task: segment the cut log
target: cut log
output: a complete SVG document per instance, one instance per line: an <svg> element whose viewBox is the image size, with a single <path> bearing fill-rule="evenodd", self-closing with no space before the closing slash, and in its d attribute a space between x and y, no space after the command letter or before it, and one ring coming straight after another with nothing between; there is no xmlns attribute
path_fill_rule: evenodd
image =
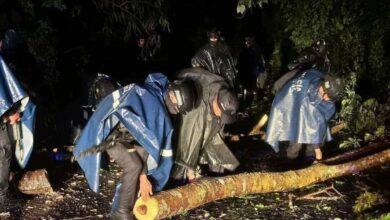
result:
<svg viewBox="0 0 390 220"><path fill-rule="evenodd" d="M207 203L224 198L242 196L248 194L288 191L300 188L330 179L354 173L385 164L390 162L390 148L376 154L365 157L355 161L337 165L333 165L317 164L304 169L284 172L270 173L247 173L223 177L206 179L200 180L182 187L166 191L160 192L147 201L140 199L137 200L133 212L138 219L159 219L179 214Z"/></svg>
<svg viewBox="0 0 390 220"><path fill-rule="evenodd" d="M19 182L18 187L18 188L22 193L30 195L42 195L53 194L53 190L49 181L47 171L44 169L40 169L38 170L32 171L28 171L24 173Z"/></svg>
<svg viewBox="0 0 390 220"><path fill-rule="evenodd" d="M255 135L260 134L260 129L267 123L268 119L268 115L266 114L264 114L258 122L252 129L249 133L248 135L251 136L251 135Z"/></svg>
<svg viewBox="0 0 390 220"><path fill-rule="evenodd" d="M341 123L336 125L331 128L331 134L333 135L338 133L346 127L344 122Z"/></svg>

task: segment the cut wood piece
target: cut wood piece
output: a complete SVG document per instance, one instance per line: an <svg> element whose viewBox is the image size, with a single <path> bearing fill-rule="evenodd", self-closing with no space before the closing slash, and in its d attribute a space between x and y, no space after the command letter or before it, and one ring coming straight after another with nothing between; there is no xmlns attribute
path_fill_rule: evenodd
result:
<svg viewBox="0 0 390 220"><path fill-rule="evenodd" d="M53 190L49 181L47 171L44 169L41 169L33 171L28 171L24 173L18 184L18 188L22 193L30 195L36 195L53 194Z"/></svg>
<svg viewBox="0 0 390 220"><path fill-rule="evenodd" d="M333 165L317 164L304 169L284 172L270 173L247 173L223 177L213 178L200 180L182 187L166 191L160 192L147 201L140 199L137 200L133 212L138 219L159 219L175 215L189 210L210 202L221 199L259 193L267 193L271 192L288 191L300 188L330 179L362 171L367 169L385 164L390 162L390 148L376 154L365 157L355 161L337 165Z"/></svg>
<svg viewBox="0 0 390 220"><path fill-rule="evenodd" d="M258 122L252 129L249 133L248 135L251 136L251 135L255 135L260 134L260 129L267 123L268 119L268 115L266 114L264 114Z"/></svg>
<svg viewBox="0 0 390 220"><path fill-rule="evenodd" d="M345 123L343 122L341 123L336 125L331 128L331 134L333 135L338 133L345 128Z"/></svg>

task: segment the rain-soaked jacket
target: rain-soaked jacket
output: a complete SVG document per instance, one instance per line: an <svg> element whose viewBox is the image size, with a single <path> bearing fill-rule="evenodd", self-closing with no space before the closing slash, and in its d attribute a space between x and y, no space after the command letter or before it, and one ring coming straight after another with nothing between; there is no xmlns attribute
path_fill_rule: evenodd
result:
<svg viewBox="0 0 390 220"><path fill-rule="evenodd" d="M166 183L173 163L171 145L171 138L173 129L169 115L166 110L164 100L164 96L166 92L168 84L168 79L163 74L155 73L148 76L143 85L133 84L128 85L115 91L100 102L96 110L89 120L82 133L75 147L74 154L80 166L84 172L88 183L91 189L97 192L99 188L99 173L101 157L100 153L79 157L80 153L92 148L102 143L107 137L116 125L121 122L124 126L135 139L149 154L147 160L148 176L152 178L153 190L160 191Z"/></svg>
<svg viewBox="0 0 390 220"><path fill-rule="evenodd" d="M235 88L236 84L237 71L235 65L234 60L231 54L227 45L223 42L219 42L215 43L208 43L199 50L194 56L191 61L192 67L202 67L212 73L217 74L223 77L229 84L233 88Z"/></svg>
<svg viewBox="0 0 390 220"><path fill-rule="evenodd" d="M226 169L232 171L240 164L224 142L220 132L223 127L213 113L211 107L212 100L216 97L218 90L222 87L228 86L222 77L211 73L201 68L190 68L184 70L179 73L178 78L181 79L193 80L196 84L201 95L199 102L195 108L182 116L178 132L178 139L176 152L175 163L171 176L176 179L181 179L185 177L188 169L196 170L198 163L208 164L211 171L216 172L222 172Z"/></svg>
<svg viewBox="0 0 390 220"><path fill-rule="evenodd" d="M20 108L19 110L22 114L21 122L16 124L12 126L12 130L11 134L13 141L16 144L15 149L15 155L19 165L23 168L25 167L31 154L33 147L33 137L35 121L35 106L29 99L28 95L23 89L21 85L17 80L8 67L3 59L0 54L0 117L9 110L16 104L20 104Z"/></svg>
<svg viewBox="0 0 390 220"><path fill-rule="evenodd" d="M323 100L320 96L318 90L323 79L323 73L315 69L310 69L300 73L295 77L284 85L280 91L275 96L272 106L267 130L266 141L273 147L275 151L279 151L278 141L292 141L297 143L312 144L321 144L326 140L331 140L329 129L327 123L335 112L335 106L333 102Z"/></svg>

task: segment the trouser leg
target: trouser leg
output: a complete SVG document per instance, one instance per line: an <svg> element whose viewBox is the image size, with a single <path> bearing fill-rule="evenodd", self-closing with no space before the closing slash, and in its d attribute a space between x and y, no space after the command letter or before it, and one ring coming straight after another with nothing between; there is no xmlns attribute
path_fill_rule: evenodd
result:
<svg viewBox="0 0 390 220"><path fill-rule="evenodd" d="M11 147L8 143L4 145L0 145L0 206L5 201L8 188L9 184L9 172L11 157Z"/></svg>
<svg viewBox="0 0 390 220"><path fill-rule="evenodd" d="M128 152L128 149L122 144L118 143L117 145L107 150L107 152L111 158L115 160L115 161L122 170L123 173L121 179L121 186L119 190L119 195L118 202L119 200L118 208L114 212L113 219L133 219L131 212L136 200L137 196L137 191L139 187L139 178L143 165L141 160L139 156L136 151Z"/></svg>
<svg viewBox="0 0 390 220"><path fill-rule="evenodd" d="M299 153L302 148L302 144L293 142L290 142L290 143L287 149L286 148L287 158L292 159L296 159L299 155Z"/></svg>

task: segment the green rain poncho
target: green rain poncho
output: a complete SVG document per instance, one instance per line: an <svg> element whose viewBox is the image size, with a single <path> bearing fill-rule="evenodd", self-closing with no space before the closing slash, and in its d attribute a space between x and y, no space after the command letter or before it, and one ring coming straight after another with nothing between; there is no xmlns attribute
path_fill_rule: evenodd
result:
<svg viewBox="0 0 390 220"><path fill-rule="evenodd" d="M196 83L198 90L200 96L196 107L191 111L182 116L180 120L179 125L175 164L170 176L176 179L181 179L185 177L188 169L196 170L198 163L208 164L211 171L220 173L226 170L232 171L240 164L223 141L222 132L224 126L212 112L211 105L212 101L216 96L221 87L228 87L228 85L222 77L211 73L201 68L190 68L179 72L178 79L192 80Z"/></svg>

